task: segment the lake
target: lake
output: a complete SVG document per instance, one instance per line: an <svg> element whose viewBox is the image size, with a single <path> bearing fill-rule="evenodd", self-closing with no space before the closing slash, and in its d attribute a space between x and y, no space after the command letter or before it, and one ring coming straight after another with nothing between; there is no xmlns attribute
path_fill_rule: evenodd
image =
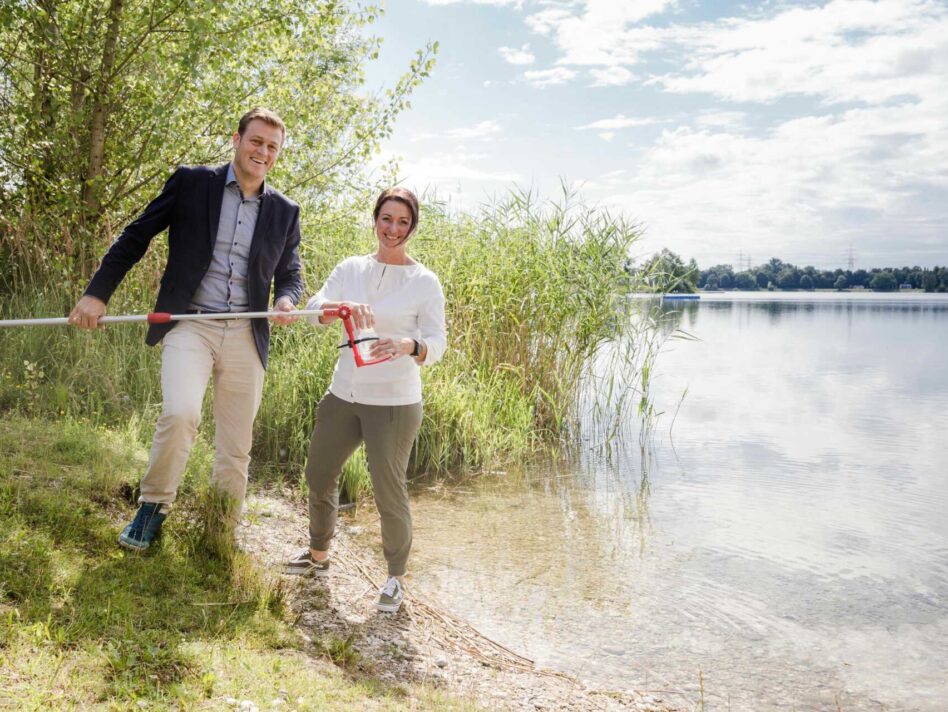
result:
<svg viewBox="0 0 948 712"><path fill-rule="evenodd" d="M573 673L596 688L649 690L685 709L729 710L944 710L948 704L948 302L944 295L724 294L664 307L668 323L695 338L666 340L655 365L650 396L660 415L644 450L639 447L638 423L627 414L622 441L605 448L590 427L576 453L557 462L478 480L458 490L436 488L417 494L411 581L493 638L549 667Z"/></svg>

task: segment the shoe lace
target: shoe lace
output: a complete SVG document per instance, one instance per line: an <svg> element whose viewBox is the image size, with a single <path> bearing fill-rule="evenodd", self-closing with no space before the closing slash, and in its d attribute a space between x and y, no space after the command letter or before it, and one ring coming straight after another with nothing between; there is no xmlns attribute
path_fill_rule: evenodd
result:
<svg viewBox="0 0 948 712"><path fill-rule="evenodd" d="M143 533L150 522L161 510L161 505L149 506L147 503L140 506L132 523L132 532Z"/></svg>
<svg viewBox="0 0 948 712"><path fill-rule="evenodd" d="M386 582L382 589L382 594L394 598L401 587L398 579L394 577L390 577Z"/></svg>

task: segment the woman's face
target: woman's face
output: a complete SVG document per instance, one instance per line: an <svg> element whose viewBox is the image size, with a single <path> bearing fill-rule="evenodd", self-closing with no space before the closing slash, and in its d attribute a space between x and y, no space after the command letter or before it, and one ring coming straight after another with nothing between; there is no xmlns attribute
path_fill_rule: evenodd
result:
<svg viewBox="0 0 948 712"><path fill-rule="evenodd" d="M411 228L412 220L412 214L408 206L398 200L387 200L382 206L375 224L376 235L382 248L391 249L403 246Z"/></svg>

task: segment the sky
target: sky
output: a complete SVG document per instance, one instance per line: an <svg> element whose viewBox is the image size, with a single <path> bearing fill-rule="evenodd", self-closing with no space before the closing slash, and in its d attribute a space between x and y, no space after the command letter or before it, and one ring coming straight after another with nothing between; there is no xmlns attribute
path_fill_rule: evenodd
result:
<svg viewBox="0 0 948 712"><path fill-rule="evenodd" d="M397 159L402 184L470 211L517 186L535 191L542 199L558 199L564 184L576 189L586 203L623 215L644 230L637 257L667 248L706 267L714 264L757 265L773 257L818 268L899 266L948 264L948 0L831 0L827 2L700 2L693 0L387 0L384 14L368 31L384 39L379 60L368 67L368 88L392 86L419 47L438 40L437 64L383 146L379 161Z"/></svg>

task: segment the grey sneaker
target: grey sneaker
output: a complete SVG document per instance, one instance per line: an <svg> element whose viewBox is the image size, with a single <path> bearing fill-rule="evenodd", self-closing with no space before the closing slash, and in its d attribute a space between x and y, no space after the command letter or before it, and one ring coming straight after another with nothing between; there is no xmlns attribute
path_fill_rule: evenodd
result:
<svg viewBox="0 0 948 712"><path fill-rule="evenodd" d="M309 548L301 550L284 565L284 573L292 575L300 575L305 576L310 575L316 577L325 577L329 575L330 561L328 557L320 562L313 559Z"/></svg>
<svg viewBox="0 0 948 712"><path fill-rule="evenodd" d="M404 599L404 591L402 585L396 577L393 576L388 578L385 584L380 591L379 598L376 604L376 610L389 613L397 613Z"/></svg>

